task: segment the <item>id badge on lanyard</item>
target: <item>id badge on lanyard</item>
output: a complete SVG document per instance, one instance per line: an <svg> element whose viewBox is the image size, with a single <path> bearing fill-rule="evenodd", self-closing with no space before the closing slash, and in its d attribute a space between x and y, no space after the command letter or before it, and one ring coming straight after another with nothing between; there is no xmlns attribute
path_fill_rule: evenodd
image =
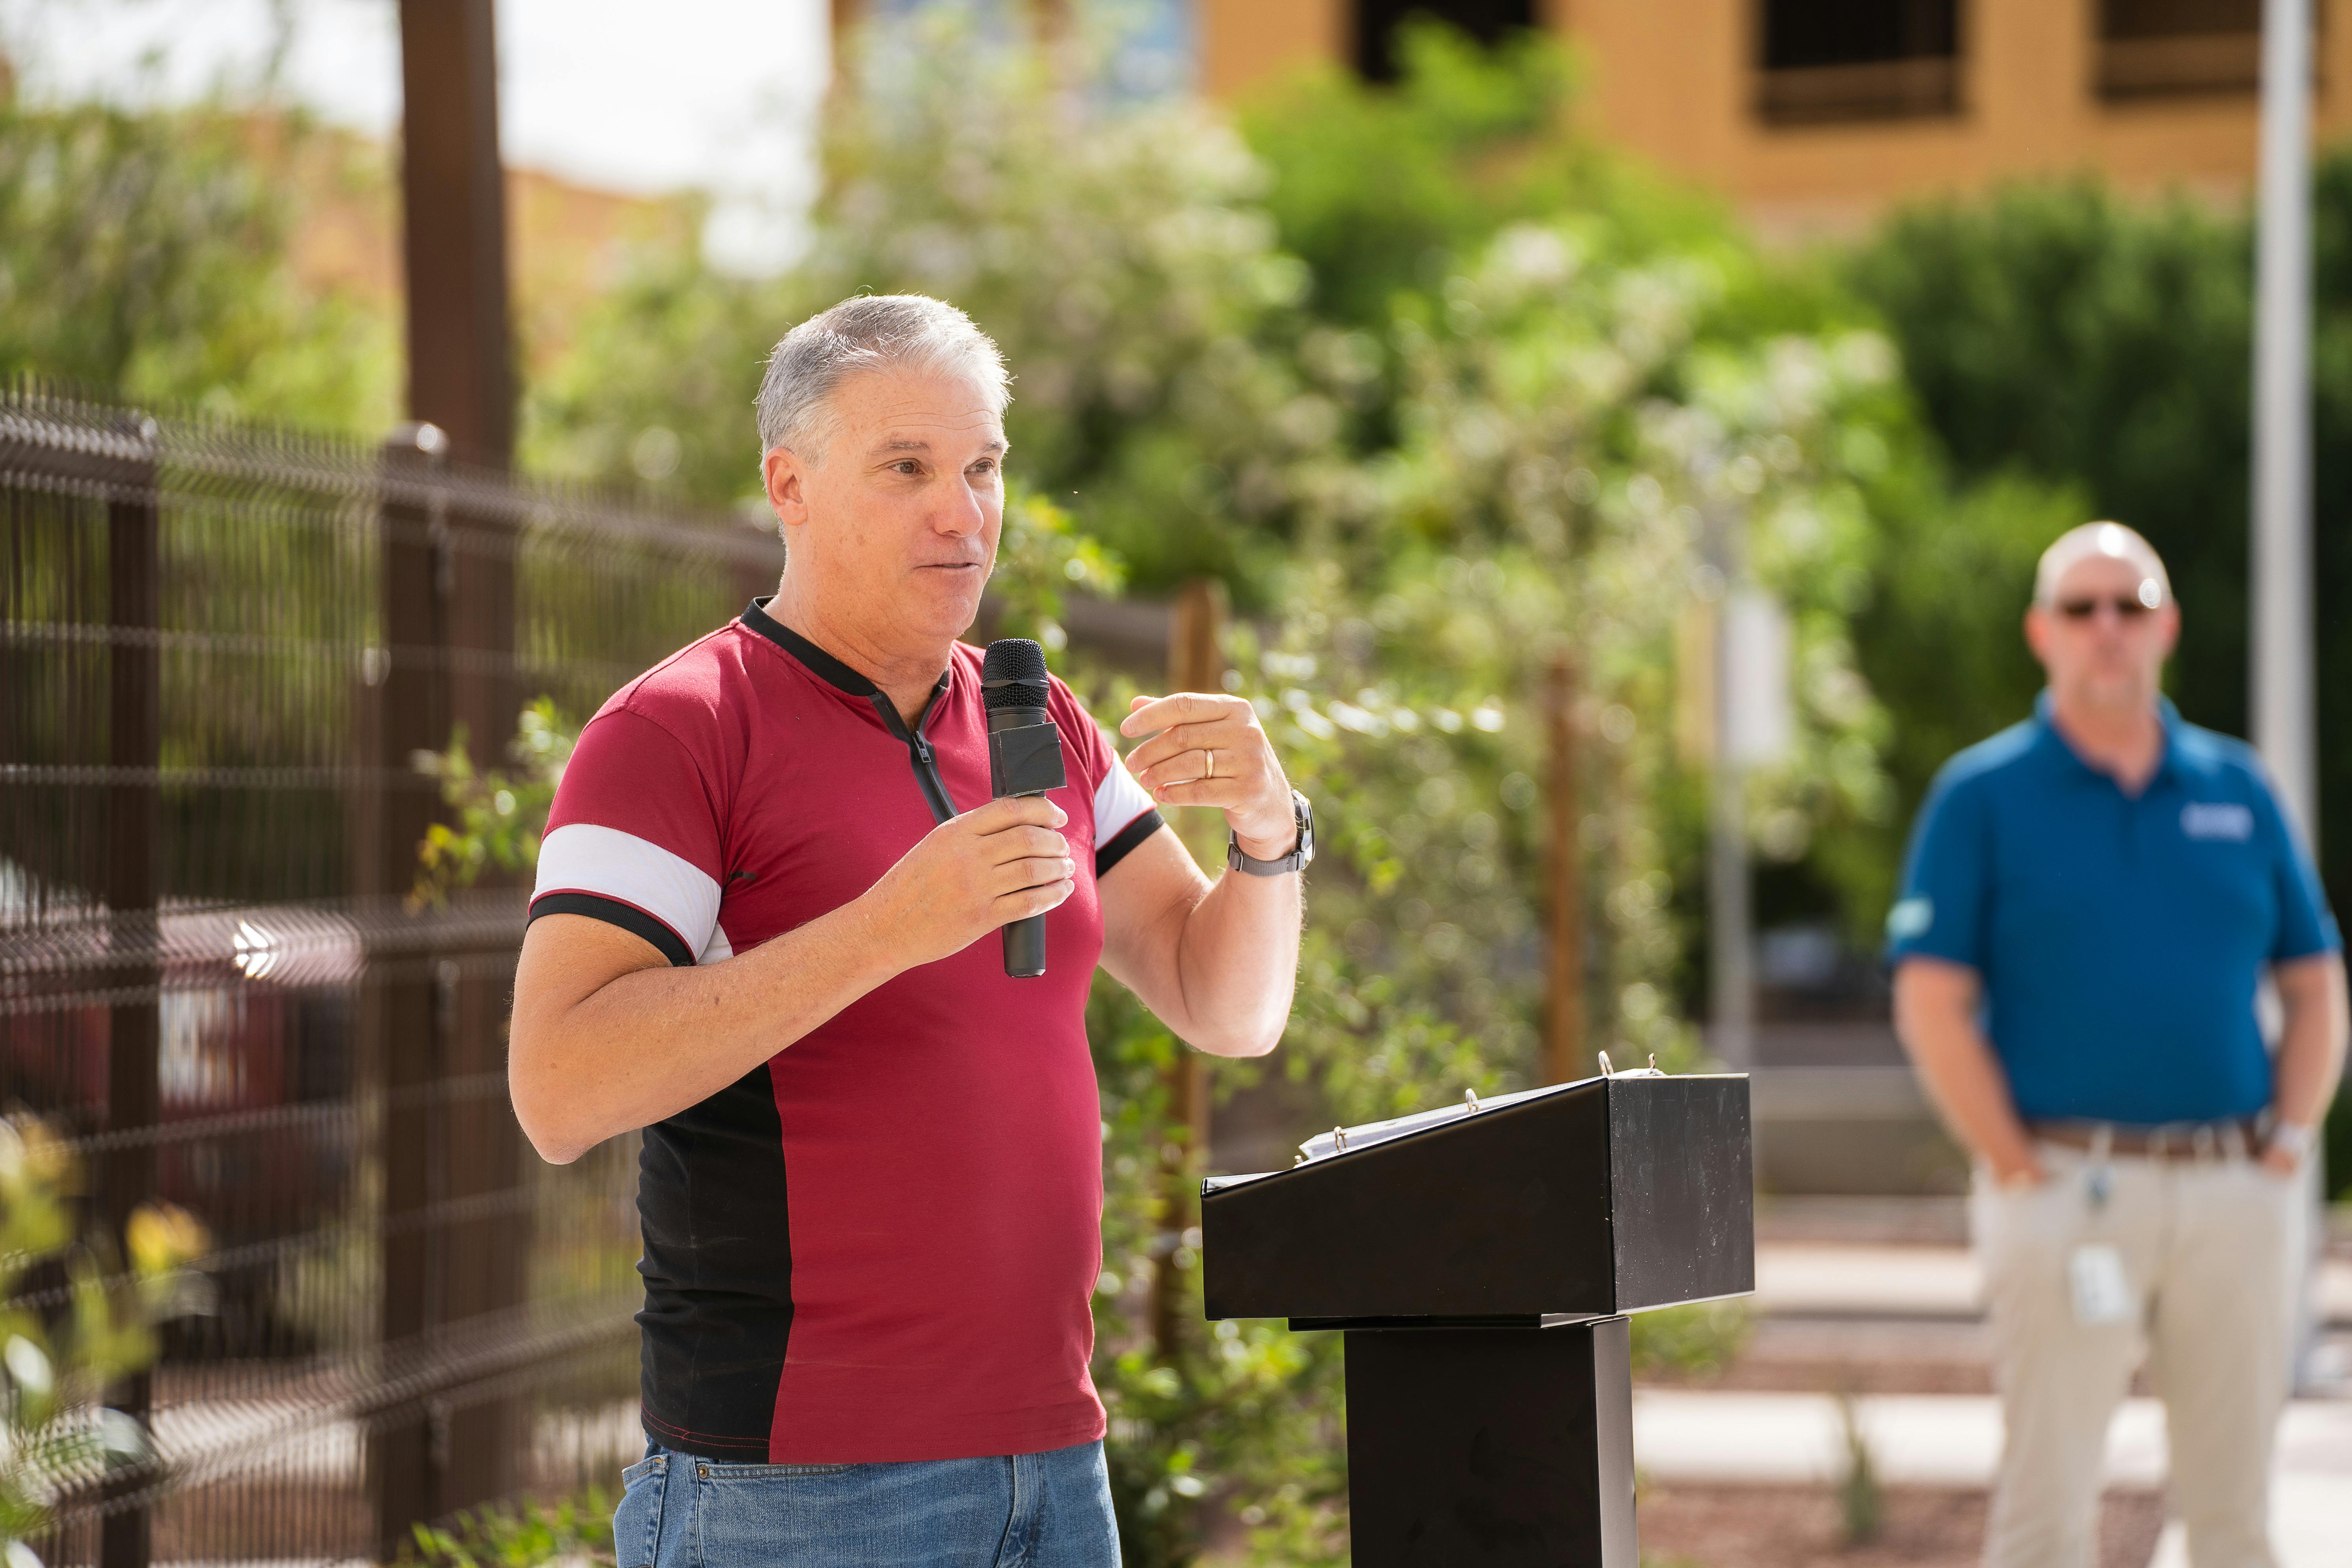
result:
<svg viewBox="0 0 2352 1568"><path fill-rule="evenodd" d="M2069 1255L2068 1268L2074 1318L2080 1326L2092 1327L2132 1321L2137 1315L2138 1302L2118 1248L2110 1242L2095 1240L2077 1245ZM2095 1132L2090 1162L2084 1173L2084 1196L2091 1212L2093 1232L2100 1229L2113 1189L2113 1173L2109 1163L2112 1131L2103 1125Z"/></svg>

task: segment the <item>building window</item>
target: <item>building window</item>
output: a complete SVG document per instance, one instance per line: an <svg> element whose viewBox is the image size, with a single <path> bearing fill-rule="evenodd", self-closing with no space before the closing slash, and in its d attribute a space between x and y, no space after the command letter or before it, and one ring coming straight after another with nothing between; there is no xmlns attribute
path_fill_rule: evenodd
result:
<svg viewBox="0 0 2352 1568"><path fill-rule="evenodd" d="M2260 85L2262 0L2101 0L2095 71L2099 95L2116 100L2203 94L2253 92Z"/></svg>
<svg viewBox="0 0 2352 1568"><path fill-rule="evenodd" d="M1958 0L1761 0L1757 112L1768 124L1789 125L1948 115L1958 109Z"/></svg>
<svg viewBox="0 0 2352 1568"><path fill-rule="evenodd" d="M1534 0L1353 0L1354 64L1366 79L1388 82L1396 79L1399 64L1392 47L1398 26L1409 17L1427 17L1447 23L1488 45L1498 42L1507 31L1531 29L1536 24Z"/></svg>

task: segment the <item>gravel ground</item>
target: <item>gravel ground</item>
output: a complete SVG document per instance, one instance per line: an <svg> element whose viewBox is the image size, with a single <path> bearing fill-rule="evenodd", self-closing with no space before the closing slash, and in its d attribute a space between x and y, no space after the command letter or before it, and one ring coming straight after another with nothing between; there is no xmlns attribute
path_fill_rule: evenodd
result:
<svg viewBox="0 0 2352 1568"><path fill-rule="evenodd" d="M1837 1500L1830 1489L1676 1485L1644 1487L1638 1502L1638 1530L1645 1568L1976 1568L1980 1554L1987 1495L1980 1491L1889 1488L1885 1496L1884 1526L1875 1540L1855 1547L1843 1544ZM2162 1500L2158 1493L2111 1491L2104 1498L2098 1568L2147 1568L2163 1524Z"/></svg>

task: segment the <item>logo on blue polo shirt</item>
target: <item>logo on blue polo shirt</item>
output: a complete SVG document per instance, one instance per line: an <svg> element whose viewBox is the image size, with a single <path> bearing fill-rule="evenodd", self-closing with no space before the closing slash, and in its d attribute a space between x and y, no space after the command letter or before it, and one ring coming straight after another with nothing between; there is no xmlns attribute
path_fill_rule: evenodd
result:
<svg viewBox="0 0 2352 1568"><path fill-rule="evenodd" d="M2181 826L2184 836L2189 839L2242 842L2252 838L2254 824L2253 816L2249 806L2237 803L2210 803L2192 802L2182 806Z"/></svg>
<svg viewBox="0 0 2352 1568"><path fill-rule="evenodd" d="M1886 921L1887 934L1891 940L1898 942L1925 934L1933 925L1934 910L1932 900L1925 896L1913 896L1900 900L1890 909Z"/></svg>

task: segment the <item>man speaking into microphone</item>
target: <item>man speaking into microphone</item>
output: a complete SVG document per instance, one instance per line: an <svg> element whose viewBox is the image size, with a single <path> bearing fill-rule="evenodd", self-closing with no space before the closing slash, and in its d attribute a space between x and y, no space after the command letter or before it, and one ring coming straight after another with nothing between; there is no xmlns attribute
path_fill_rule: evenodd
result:
<svg viewBox="0 0 2352 1568"><path fill-rule="evenodd" d="M992 689L1043 710L1060 738L1060 786L995 796L982 654L956 640L973 622L1001 532L1007 373L995 345L959 310L919 296L854 298L799 325L776 346L757 402L766 491L789 549L778 592L621 689L583 730L551 810L516 984L509 1080L520 1122L543 1156L564 1163L604 1139L642 1127L642 1387L647 1457L627 1471L614 1530L618 1568L691 1568L700 1563L1101 1568L1118 1560L1089 1361L1100 1247L1102 1118L1082 1016L1097 962L1192 1047L1222 1056L1261 1055L1277 1042L1292 999L1311 823L1247 702L1219 693L1139 699L1120 730L1144 739L1125 763L1061 682ZM1158 815L1174 804L1220 807L1230 825L1229 875L1206 880ZM1034 945L1000 929L1043 916L1043 973L1024 973Z"/></svg>

